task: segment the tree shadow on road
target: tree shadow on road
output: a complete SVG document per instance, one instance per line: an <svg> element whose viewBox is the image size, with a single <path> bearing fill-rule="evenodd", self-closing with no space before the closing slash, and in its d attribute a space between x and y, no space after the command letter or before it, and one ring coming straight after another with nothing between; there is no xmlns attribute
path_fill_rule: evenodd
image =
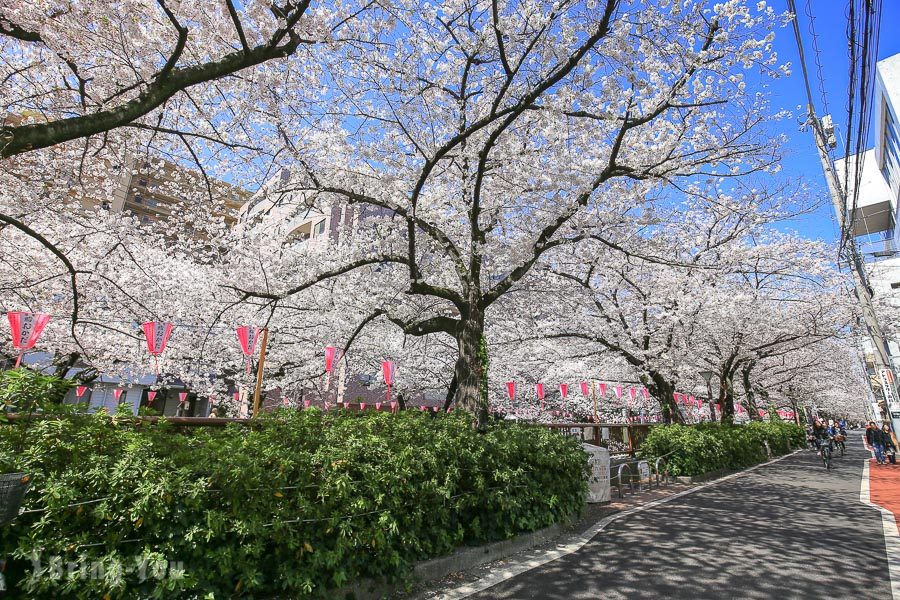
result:
<svg viewBox="0 0 900 600"><path fill-rule="evenodd" d="M791 598L892 598L880 514L859 502L859 484L864 454L860 448L848 448L847 457L835 459L833 469L826 471L814 452L803 453L741 477L702 490L613 523L579 551L483 591L472 598L546 599L601 598L746 598L750 599Z"/></svg>

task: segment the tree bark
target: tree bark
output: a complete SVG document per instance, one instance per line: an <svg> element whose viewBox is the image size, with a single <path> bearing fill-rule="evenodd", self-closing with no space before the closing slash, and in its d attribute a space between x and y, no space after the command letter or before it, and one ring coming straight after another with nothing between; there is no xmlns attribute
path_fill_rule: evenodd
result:
<svg viewBox="0 0 900 600"><path fill-rule="evenodd" d="M742 382L746 398L746 406L750 419L754 421L762 421L762 418L759 414L759 410L755 398L750 378L750 374L754 366L754 362L749 362L741 368Z"/></svg>
<svg viewBox="0 0 900 600"><path fill-rule="evenodd" d="M454 378L457 384L454 400L457 407L473 413L476 417L476 427L480 430L486 427L488 416L488 405L482 398L481 389L483 378L487 376L483 371L479 355L479 350L484 332L484 312L478 308L473 308L461 317L456 336L459 354L454 371Z"/></svg>
<svg viewBox="0 0 900 600"><path fill-rule="evenodd" d="M733 359L729 359L723 365L720 374L720 382L719 403L721 407L721 424L732 424L734 420L734 402L733 379L735 368L733 365Z"/></svg>
<svg viewBox="0 0 900 600"><path fill-rule="evenodd" d="M648 371L649 380L642 378L644 384L648 389L653 397L657 398L662 410L663 419L666 424L675 423L684 423L683 417L674 400L674 395L675 385L667 380L664 376L657 372L652 371Z"/></svg>

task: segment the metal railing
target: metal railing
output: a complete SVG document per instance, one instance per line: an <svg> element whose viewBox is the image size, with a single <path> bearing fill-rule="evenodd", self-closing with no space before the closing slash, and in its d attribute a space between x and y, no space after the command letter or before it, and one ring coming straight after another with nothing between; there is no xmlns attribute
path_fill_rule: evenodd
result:
<svg viewBox="0 0 900 600"><path fill-rule="evenodd" d="M611 466L611 471L617 474L611 478L611 486L615 485L618 490L619 498L624 498L624 491L626 487L631 494L642 491L645 482L649 490L653 489L654 480L658 490L662 485L668 486L670 481L666 458L672 454L671 452L662 456L645 459L635 459L623 461ZM647 465L646 476L642 475L640 467L642 463Z"/></svg>
<svg viewBox="0 0 900 600"><path fill-rule="evenodd" d="M625 423L542 423L537 425L554 430L566 435L570 435L578 438L584 442L594 445L609 448L611 455L633 455L637 451L653 424Z"/></svg>

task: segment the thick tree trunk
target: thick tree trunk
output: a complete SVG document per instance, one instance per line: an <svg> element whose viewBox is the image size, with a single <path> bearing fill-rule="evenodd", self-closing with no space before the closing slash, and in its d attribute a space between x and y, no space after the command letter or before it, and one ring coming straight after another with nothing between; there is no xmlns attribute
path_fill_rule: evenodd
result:
<svg viewBox="0 0 900 600"><path fill-rule="evenodd" d="M721 407L721 422L724 424L732 424L734 420L734 402L733 381L734 369L729 362L722 370L720 374L720 384L719 403Z"/></svg>
<svg viewBox="0 0 900 600"><path fill-rule="evenodd" d="M478 309L472 309L462 317L457 333L457 339L459 355L455 366L454 375L457 385L454 401L457 407L473 413L476 417L476 427L481 430L486 426L488 417L488 406L481 393L483 379L486 375L483 370L479 354L479 350L484 331L484 313Z"/></svg>
<svg viewBox="0 0 900 600"><path fill-rule="evenodd" d="M741 369L742 381L746 398L746 406L750 419L754 421L762 421L762 418L759 414L759 410L755 399L755 395L752 388L752 384L750 378L750 374L753 368L753 363L749 363Z"/></svg>
<svg viewBox="0 0 900 600"><path fill-rule="evenodd" d="M643 382L650 392L653 397L657 398L662 410L663 419L665 423L683 423L684 419L674 400L674 396L675 384L671 383L659 373L650 370L649 374L649 381Z"/></svg>

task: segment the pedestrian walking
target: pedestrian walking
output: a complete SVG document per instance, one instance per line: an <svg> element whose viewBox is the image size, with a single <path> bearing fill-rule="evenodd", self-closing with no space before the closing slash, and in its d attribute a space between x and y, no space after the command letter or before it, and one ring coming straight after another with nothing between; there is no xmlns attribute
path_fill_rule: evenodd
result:
<svg viewBox="0 0 900 600"><path fill-rule="evenodd" d="M866 431L866 442L874 451L876 462L878 464L884 464L885 458L884 452L883 435L874 421L870 421Z"/></svg>
<svg viewBox="0 0 900 600"><path fill-rule="evenodd" d="M882 427L881 431L885 457L889 460L890 464L895 465L896 463L896 457L897 447L893 439L889 425L885 423Z"/></svg>

